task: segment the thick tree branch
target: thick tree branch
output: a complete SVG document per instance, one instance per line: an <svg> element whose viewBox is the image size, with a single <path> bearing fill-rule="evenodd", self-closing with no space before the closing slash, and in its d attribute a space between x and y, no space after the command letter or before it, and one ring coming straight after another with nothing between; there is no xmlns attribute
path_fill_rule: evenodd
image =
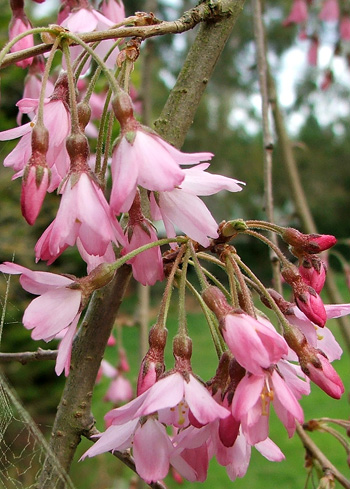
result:
<svg viewBox="0 0 350 489"><path fill-rule="evenodd" d="M155 124L158 133L176 147L181 147L192 122L202 96L220 55L232 30L237 18L242 11L245 0L232 0L223 2L222 11L223 17L215 22L207 22L202 24L172 91L160 115Z"/></svg>
<svg viewBox="0 0 350 489"><path fill-rule="evenodd" d="M0 363L9 363L15 361L19 362L24 365L30 362L41 360L56 360L58 351L56 350L44 350L39 347L37 351L24 352L14 353L6 353L0 352Z"/></svg>
<svg viewBox="0 0 350 489"><path fill-rule="evenodd" d="M54 452L61 467L68 473L76 449L84 432L89 432L94 424L94 420L91 411L91 400L94 386L100 363L118 311L131 275L131 268L127 265L123 265L118 271L111 283L95 292L88 308L78 335L74 340L71 363L71 370L63 392L54 424L50 446L52 452ZM40 478L39 489L45 489L58 488L55 480L52 476L56 467L49 455L45 461Z"/></svg>

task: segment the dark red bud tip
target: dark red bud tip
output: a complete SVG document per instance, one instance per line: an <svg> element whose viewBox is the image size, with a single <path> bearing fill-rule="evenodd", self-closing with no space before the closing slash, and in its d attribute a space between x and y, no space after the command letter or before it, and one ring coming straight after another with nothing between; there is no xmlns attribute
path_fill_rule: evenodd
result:
<svg viewBox="0 0 350 489"><path fill-rule="evenodd" d="M116 117L120 124L122 128L127 125L128 121L129 121L134 119L133 112L133 106L131 97L125 92L123 91L115 97L112 101L112 106Z"/></svg>
<svg viewBox="0 0 350 489"><path fill-rule="evenodd" d="M232 306L229 305L223 293L218 287L214 286L210 286L202 292L202 296L204 301L208 307L212 310L218 319L219 321L230 312L232 311Z"/></svg>
<svg viewBox="0 0 350 489"><path fill-rule="evenodd" d="M308 234L304 234L293 228L287 228L283 231L282 236L283 240L290 245L293 249L294 254L298 255L306 253L311 254L319 253L328 249L335 245L337 240L334 236L330 235Z"/></svg>
<svg viewBox="0 0 350 489"><path fill-rule="evenodd" d="M47 153L49 144L49 133L44 125L40 124L35 126L32 131L31 141L32 147L32 154L34 155L37 153L44 155Z"/></svg>

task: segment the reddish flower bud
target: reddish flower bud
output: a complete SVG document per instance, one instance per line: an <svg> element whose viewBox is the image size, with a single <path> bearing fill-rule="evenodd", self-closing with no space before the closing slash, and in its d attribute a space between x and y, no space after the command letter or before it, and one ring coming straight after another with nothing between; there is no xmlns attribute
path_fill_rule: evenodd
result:
<svg viewBox="0 0 350 489"><path fill-rule="evenodd" d="M281 235L283 240L290 245L293 249L293 253L297 256L301 255L306 253L309 254L319 253L326 250L335 245L337 240L334 236L330 235L308 234L304 234L293 228L286 228Z"/></svg>
<svg viewBox="0 0 350 489"><path fill-rule="evenodd" d="M299 268L300 275L305 283L310 286L319 294L323 287L325 282L327 269L325 263L321 260L316 257L312 257L310 258L304 259L302 263Z"/></svg>
<svg viewBox="0 0 350 489"><path fill-rule="evenodd" d="M40 211L48 188L50 183L50 171L47 167L31 164L29 164L25 169L22 182L21 197L21 210L23 216L30 225L34 224Z"/></svg>
<svg viewBox="0 0 350 489"><path fill-rule="evenodd" d="M321 327L324 327L327 319L327 314L323 302L321 298L315 291L312 287L305 285L304 291L300 293L295 293L295 300L298 307L312 322Z"/></svg>
<svg viewBox="0 0 350 489"><path fill-rule="evenodd" d="M234 309L229 305L223 293L218 287L214 286L210 286L203 291L202 294L203 299L208 307L212 310L220 322L229 312L230 312Z"/></svg>
<svg viewBox="0 0 350 489"><path fill-rule="evenodd" d="M339 376L326 357L319 353L318 354L315 349L315 356L306 362L300 357L300 365L305 374L325 392L330 396L336 399L340 398L344 391L344 386Z"/></svg>

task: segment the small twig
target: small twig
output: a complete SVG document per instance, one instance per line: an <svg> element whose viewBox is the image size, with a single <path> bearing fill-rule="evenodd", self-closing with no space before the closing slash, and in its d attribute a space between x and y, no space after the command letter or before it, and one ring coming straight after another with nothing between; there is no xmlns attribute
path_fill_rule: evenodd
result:
<svg viewBox="0 0 350 489"><path fill-rule="evenodd" d="M110 451L111 454L117 458L124 464L132 470L138 475L133 457L126 451L122 452L114 450L116 451ZM94 426L88 433L84 433L85 437L94 443L99 439L95 437L101 433ZM152 482L147 485L153 489L166 489L166 486L157 480L156 482Z"/></svg>
<svg viewBox="0 0 350 489"><path fill-rule="evenodd" d="M16 361L24 365L30 362L42 360L56 360L58 352L58 350L44 350L38 347L38 351L34 351L14 353L8 353L0 352L0 363L8 363Z"/></svg>
<svg viewBox="0 0 350 489"><path fill-rule="evenodd" d="M314 458L319 462L322 468L323 472L329 471L333 474L335 479L346 489L350 489L350 481L344 477L344 476L329 460L319 448L308 435L299 423L296 420L296 429L297 433L301 440L305 448L311 455Z"/></svg>

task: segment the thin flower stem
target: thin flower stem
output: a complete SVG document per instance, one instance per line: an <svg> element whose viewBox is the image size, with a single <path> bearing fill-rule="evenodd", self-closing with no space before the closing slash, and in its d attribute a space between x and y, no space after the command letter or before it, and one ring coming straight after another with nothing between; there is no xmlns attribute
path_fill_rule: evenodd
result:
<svg viewBox="0 0 350 489"><path fill-rule="evenodd" d="M102 113L101 118L100 127L97 140L96 155L95 172L98 178L101 182L104 180L105 176L101 166L102 153L103 143L106 131L106 122L108 110L109 105L112 94L111 88L107 94Z"/></svg>
<svg viewBox="0 0 350 489"><path fill-rule="evenodd" d="M144 251L152 248L156 246L160 246L171 243L175 242L180 243L187 243L188 238L183 237L179 236L174 238L164 238L142 246L130 252L117 260L116 262L109 264L109 270L111 271L119 269L123 265L128 261Z"/></svg>
<svg viewBox="0 0 350 489"><path fill-rule="evenodd" d="M191 254L190 246L191 245L187 246L183 262L180 279L179 288L179 301L178 318L178 322L179 326L178 333L183 336L187 336L188 334L187 328L186 307L186 284L188 264L189 259Z"/></svg>
<svg viewBox="0 0 350 489"><path fill-rule="evenodd" d="M280 261L282 265L288 266L289 265L289 261L287 259L278 247L268 238L263 235L252 230L248 230L243 233L255 237L264 243L272 249L275 253Z"/></svg>
<svg viewBox="0 0 350 489"><path fill-rule="evenodd" d="M230 298L229 300L234 307L239 307L239 298L238 294L236 276L233 265L232 266L231 260L227 259L226 261L226 265L229 282L230 288Z"/></svg>
<svg viewBox="0 0 350 489"><path fill-rule="evenodd" d="M219 360L224 351L226 351L226 347L223 339L215 316L211 312L199 293L191 283L187 279L186 284L188 288L192 293L198 301L201 307L207 321L212 338L216 351Z"/></svg>
<svg viewBox="0 0 350 489"><path fill-rule="evenodd" d="M192 258L193 259L194 267L196 271L202 290L203 290L209 287L209 284L200 264L196 253L194 249L193 244L192 242L189 242L189 247Z"/></svg>
<svg viewBox="0 0 350 489"><path fill-rule="evenodd" d="M66 66L68 82L69 92L69 96L71 116L71 130L72 134L76 134L80 132L79 121L76 96L75 79L74 74L72 68L71 61L70 52L67 40L63 40L62 43L63 52L66 60Z"/></svg>
<svg viewBox="0 0 350 489"><path fill-rule="evenodd" d="M111 144L112 140L112 135L114 118L112 112L110 112L109 111L107 125L106 123L107 128L105 132L106 133L105 138L104 150L104 154L102 166L100 173L100 177L101 183L103 178L103 184L105 184L106 177L106 173L110 151Z"/></svg>
<svg viewBox="0 0 350 489"><path fill-rule="evenodd" d="M279 234L283 233L284 228L281 226L269 222L258 220L247 220L243 222L250 228L260 229L275 232Z"/></svg>
<svg viewBox="0 0 350 489"><path fill-rule="evenodd" d="M231 295L230 294L222 283L210 272L205 268L201 267L204 274L222 291L228 301L232 300L231 299ZM191 260L189 260L189 264L193 266L194 266L194 262Z"/></svg>
<svg viewBox="0 0 350 489"><path fill-rule="evenodd" d="M44 73L42 78L40 95L39 98L37 117L37 125L44 125L43 117L44 113L44 104L46 93L46 88L53 60L59 44L61 40L57 37L53 45L46 63Z"/></svg>
<svg viewBox="0 0 350 489"><path fill-rule="evenodd" d="M345 437L334 428L327 426L322 426L316 431L328 433L338 440L341 445L343 446L347 454L348 456L350 452L350 447L349 443Z"/></svg>
<svg viewBox="0 0 350 489"><path fill-rule="evenodd" d="M271 308L275 313L281 325L280 331L289 332L293 330L291 326L285 317L282 313L273 299L266 288L263 284L255 275L245 263L241 261L239 257L237 257L237 262L244 271L252 281L255 285L258 292L265 297L269 304Z"/></svg>
<svg viewBox="0 0 350 489"><path fill-rule="evenodd" d="M225 255L225 261L228 268L231 268L231 274L235 276L238 282L240 289L242 299L244 302L244 308L246 313L253 317L256 317L254 306L252 299L251 294L246 284L244 276L241 271L240 267L241 261L236 261L236 255L231 252L227 252ZM238 293L237 297L233 297L236 301L235 306L237 307L239 304ZM236 291L237 294L237 288Z"/></svg>
<svg viewBox="0 0 350 489"><path fill-rule="evenodd" d="M158 313L157 324L165 328L169 308L171 299L174 281L175 276L182 259L186 247L182 246L179 251L174 262L172 269L168 278L165 290L163 296L159 311Z"/></svg>
<svg viewBox="0 0 350 489"><path fill-rule="evenodd" d="M65 37L69 39L82 46L91 56L101 68L105 74L109 82L111 88L114 93L118 94L121 90L113 76L103 60L99 57L91 47L77 36L70 32L64 34L64 38Z"/></svg>

